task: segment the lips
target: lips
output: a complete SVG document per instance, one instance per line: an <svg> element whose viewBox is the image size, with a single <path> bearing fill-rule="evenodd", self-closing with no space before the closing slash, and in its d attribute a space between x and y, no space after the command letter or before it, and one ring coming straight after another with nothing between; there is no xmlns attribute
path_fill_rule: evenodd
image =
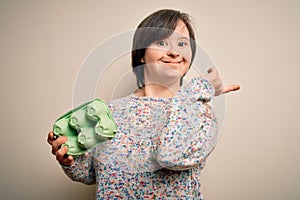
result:
<svg viewBox="0 0 300 200"><path fill-rule="evenodd" d="M181 64L179 63L183 62L183 60L175 61L177 60L173 61L175 60L163 60L161 61L167 64Z"/></svg>

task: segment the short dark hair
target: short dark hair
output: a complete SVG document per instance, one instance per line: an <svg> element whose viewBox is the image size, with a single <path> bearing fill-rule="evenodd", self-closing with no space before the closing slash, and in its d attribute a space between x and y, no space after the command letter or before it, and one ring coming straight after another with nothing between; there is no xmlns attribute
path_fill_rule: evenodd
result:
<svg viewBox="0 0 300 200"><path fill-rule="evenodd" d="M137 78L137 84L140 89L144 86L144 69L142 61L141 61L145 54L146 49L149 45L158 40L167 38L175 31L178 21L181 20L184 22L189 32L192 55L190 63L192 63L196 52L195 34L191 22L191 17L187 14L176 10L168 9L162 9L151 14L142 21L138 26L133 38L133 42L131 54L131 63L135 74ZM181 81L182 84L182 78Z"/></svg>

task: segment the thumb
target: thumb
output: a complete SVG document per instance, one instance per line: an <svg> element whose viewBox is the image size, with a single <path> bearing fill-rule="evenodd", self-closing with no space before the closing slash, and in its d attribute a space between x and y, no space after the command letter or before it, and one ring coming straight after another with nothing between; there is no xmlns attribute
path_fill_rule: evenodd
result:
<svg viewBox="0 0 300 200"><path fill-rule="evenodd" d="M216 79L218 78L218 72L216 68L215 67L211 67L207 70L207 74L203 75L203 78L207 79L208 81L212 82Z"/></svg>

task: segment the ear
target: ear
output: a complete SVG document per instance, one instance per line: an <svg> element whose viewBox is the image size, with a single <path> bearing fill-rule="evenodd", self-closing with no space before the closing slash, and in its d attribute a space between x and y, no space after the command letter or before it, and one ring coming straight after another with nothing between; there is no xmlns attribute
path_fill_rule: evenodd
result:
<svg viewBox="0 0 300 200"><path fill-rule="evenodd" d="M145 59L143 58L142 57L140 61L143 63L145 63Z"/></svg>

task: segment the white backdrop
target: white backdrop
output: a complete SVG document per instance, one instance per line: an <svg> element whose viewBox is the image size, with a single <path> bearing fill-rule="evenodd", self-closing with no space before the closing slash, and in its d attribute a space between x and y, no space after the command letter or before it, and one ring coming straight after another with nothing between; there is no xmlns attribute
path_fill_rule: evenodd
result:
<svg viewBox="0 0 300 200"><path fill-rule="evenodd" d="M274 1L270 0L254 1L223 0L215 1L188 1L154 0L141 2L136 0L122 1L20 1L0 1L0 92L1 96L0 113L1 140L0 195L1 199L75 199L93 199L95 187L73 182L66 177L51 153L51 149L46 140L47 135L57 117L71 108L74 83L82 62L97 45L112 36L135 28L142 19L152 12L162 8L175 8L188 13L194 17L197 31L197 42L203 46L219 68L226 85L235 82L242 86L241 92L226 95L226 115L222 135L215 150L211 155L202 174L204 196L209 200L255 199L268 200L284 199L289 200L299 199L300 180L299 131L298 122L300 111L297 101L299 97L299 85L300 63L299 59L300 45L300 3L296 1ZM121 67L130 69L130 60L125 56L114 63ZM99 91L95 91L98 96L109 98ZM117 69L111 74L117 74Z"/></svg>

